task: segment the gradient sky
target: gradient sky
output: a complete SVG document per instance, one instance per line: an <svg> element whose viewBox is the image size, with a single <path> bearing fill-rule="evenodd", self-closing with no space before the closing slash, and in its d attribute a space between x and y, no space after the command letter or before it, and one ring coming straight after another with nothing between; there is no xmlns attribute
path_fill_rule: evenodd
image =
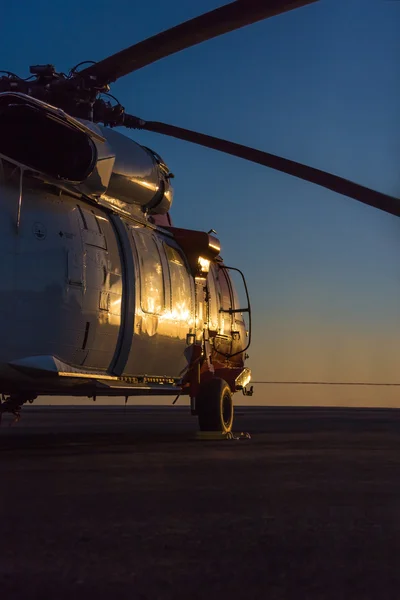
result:
<svg viewBox="0 0 400 600"><path fill-rule="evenodd" d="M131 136L160 153L175 174L175 201L171 215L177 226L218 231L226 263L245 270L253 302L254 340L249 363L257 380L400 382L400 220L313 185L241 160L152 133L136 132ZM400 198L400 2L395 0L322 0L317 3L212 40L161 61L117 82L111 90L129 112L150 120L164 121L242 143L324 169ZM26 76L30 64L52 63L63 72L82 60L97 60L178 23L226 3L214 0L155 0L151 2L71 0L66 4L47 0L22 0L3 6L0 28L0 67Z"/></svg>

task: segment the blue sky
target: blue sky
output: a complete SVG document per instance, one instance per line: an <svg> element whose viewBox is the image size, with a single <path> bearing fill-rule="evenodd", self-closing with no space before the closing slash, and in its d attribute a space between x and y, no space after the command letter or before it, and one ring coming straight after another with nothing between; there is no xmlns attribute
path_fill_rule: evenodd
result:
<svg viewBox="0 0 400 600"><path fill-rule="evenodd" d="M132 137L159 152L175 174L175 199L172 214L176 226L217 230L226 262L245 270L253 301L255 329L250 365L257 380L400 381L397 375L400 352L400 220L302 181L235 158L154 134L131 132ZM130 112L149 120L160 120L236 141L321 168L400 198L400 2L393 0L322 0L316 4L267 20L169 57L117 82L111 90ZM63 72L82 60L97 60L178 23L226 3L213 0L154 0L148 3L69 0L68 5L50 1L23 0L3 6L0 28L0 67L25 76L30 64L52 63Z"/></svg>

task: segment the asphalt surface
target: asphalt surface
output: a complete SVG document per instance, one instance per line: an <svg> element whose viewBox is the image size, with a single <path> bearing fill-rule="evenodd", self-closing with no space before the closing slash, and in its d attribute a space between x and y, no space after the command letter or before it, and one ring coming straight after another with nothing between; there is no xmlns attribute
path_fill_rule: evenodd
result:
<svg viewBox="0 0 400 600"><path fill-rule="evenodd" d="M163 408L122 408L48 409L34 406L25 408L21 422L10 427L11 418L4 418L0 433L0 597L4 599L52 598L207 599L221 598L256 599L400 599L400 411L365 409L236 409L235 432L250 432L251 439L229 440L198 436L196 419L178 406Z"/></svg>

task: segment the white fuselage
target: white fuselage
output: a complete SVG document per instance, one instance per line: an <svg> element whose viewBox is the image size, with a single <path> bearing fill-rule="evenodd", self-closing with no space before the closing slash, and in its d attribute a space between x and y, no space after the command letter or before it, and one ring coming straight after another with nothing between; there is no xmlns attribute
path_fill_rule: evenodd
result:
<svg viewBox="0 0 400 600"><path fill-rule="evenodd" d="M168 216L173 194L168 167L156 153L109 129L77 120L56 108L23 94L9 92L0 94L0 309L0 393L30 395L73 392L79 395L135 393L130 386L147 386L148 393L155 393L169 385L171 394L182 389L185 374L190 375L193 390L199 377L192 374L200 367L199 348L207 373L213 374L212 351L215 365L235 390L237 376L243 369L242 354L247 343L245 327L232 284L219 255L219 242L207 233L156 226L150 220Z"/></svg>
<svg viewBox="0 0 400 600"><path fill-rule="evenodd" d="M2 340L0 347L0 378L21 377L9 364L43 356L52 356L69 365L116 375L151 375L179 378L187 365L187 334L195 333L195 305L194 282L182 253L172 238L148 225L127 219L68 195L45 189L31 189L28 182L23 183L20 222L17 228L19 191L16 186L0 185L0 328Z"/></svg>

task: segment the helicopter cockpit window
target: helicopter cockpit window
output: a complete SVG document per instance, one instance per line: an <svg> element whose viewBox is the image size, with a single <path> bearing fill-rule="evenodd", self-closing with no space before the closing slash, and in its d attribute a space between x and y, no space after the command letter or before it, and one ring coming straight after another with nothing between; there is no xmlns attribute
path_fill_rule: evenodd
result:
<svg viewBox="0 0 400 600"><path fill-rule="evenodd" d="M209 327L210 331L215 332L219 332L219 319L219 306L221 300L217 301L217 290L215 280L214 266L212 266L208 275L207 282L208 287L209 291L209 301L208 305L209 315Z"/></svg>
<svg viewBox="0 0 400 600"><path fill-rule="evenodd" d="M167 257L170 274L171 286L171 309L177 320L186 320L190 318L192 310L191 301L191 279L184 260L179 251L168 244L164 243L165 252Z"/></svg>
<svg viewBox="0 0 400 600"><path fill-rule="evenodd" d="M165 305L165 298L162 265L159 251L151 231L146 229L134 229L134 238L136 243L139 262L140 273L141 307L144 312L160 315Z"/></svg>

